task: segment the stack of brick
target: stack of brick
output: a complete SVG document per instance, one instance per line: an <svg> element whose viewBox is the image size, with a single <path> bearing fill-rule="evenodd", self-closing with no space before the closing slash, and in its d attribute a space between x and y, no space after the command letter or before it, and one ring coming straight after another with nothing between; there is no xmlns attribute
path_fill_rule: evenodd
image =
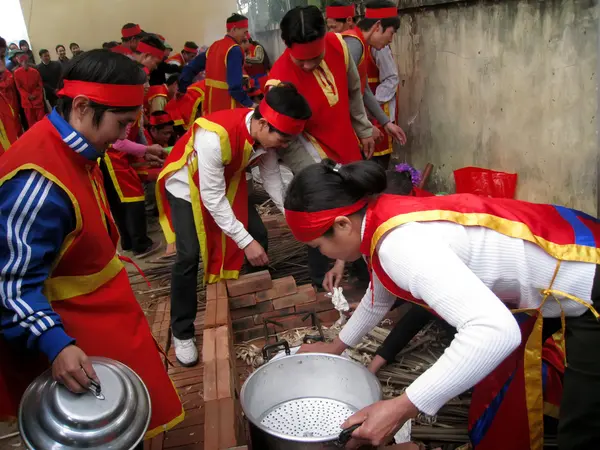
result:
<svg viewBox="0 0 600 450"><path fill-rule="evenodd" d="M227 292L224 282L207 286L202 353L205 413L204 436L205 440L204 445L204 450L218 450L231 448L245 443L245 425L239 401L239 378L237 373L230 314L229 309Z"/></svg>
<svg viewBox="0 0 600 450"><path fill-rule="evenodd" d="M334 308L331 300L322 293L317 294L314 288L310 285L297 286L293 276L272 280L268 271L264 271L242 276L238 280L226 282L229 295L229 305L233 329L236 342L242 342L264 336L264 319L271 319L282 325L281 331L311 325L310 320L304 322L301 315L281 317L287 314L315 312L323 325L329 326L339 318L339 314Z"/></svg>

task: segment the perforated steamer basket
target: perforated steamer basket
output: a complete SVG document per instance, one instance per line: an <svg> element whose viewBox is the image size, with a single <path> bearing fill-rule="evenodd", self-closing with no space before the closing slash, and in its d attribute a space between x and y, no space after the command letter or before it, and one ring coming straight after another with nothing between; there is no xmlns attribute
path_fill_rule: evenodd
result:
<svg viewBox="0 0 600 450"><path fill-rule="evenodd" d="M294 450L333 449L341 430L341 425L346 419L359 410L381 399L381 386L377 378L363 366L351 360L338 356L323 354L297 354L274 360L257 369L245 382L241 391L241 405L246 416L251 425L252 448L263 450Z"/></svg>

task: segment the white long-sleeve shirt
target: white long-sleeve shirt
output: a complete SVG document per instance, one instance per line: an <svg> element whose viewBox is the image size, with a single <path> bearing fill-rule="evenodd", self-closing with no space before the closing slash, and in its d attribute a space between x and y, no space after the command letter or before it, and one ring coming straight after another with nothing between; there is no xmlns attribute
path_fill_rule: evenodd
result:
<svg viewBox="0 0 600 450"><path fill-rule="evenodd" d="M416 407L427 414L434 414L448 401L478 383L506 358L520 344L520 329L507 306L519 308L538 308L542 300L541 290L549 287L558 261L533 243L509 237L482 227L467 227L449 222L407 223L396 228L383 237L378 246L378 253L383 270L400 287L426 303L446 321L458 330L451 344L438 361L407 388L406 394ZM353 346L360 342L363 336L381 321L396 299L384 287L373 273L374 306L370 289L364 296L358 308L340 334L340 338L346 345ZM596 268L595 264L563 261L552 288L573 295L590 304L592 287ZM571 300L558 297L560 303L550 298L542 308L543 317L559 317L562 308L567 316L579 316L588 310L585 306Z"/></svg>
<svg viewBox="0 0 600 450"><path fill-rule="evenodd" d="M243 249L251 243L253 239L242 223L236 217L226 196L226 184L224 176L220 139L216 133L200 128L195 132L194 145L195 154L189 157L198 157L198 170L200 193L203 204L218 225L226 235L235 241L239 248ZM263 182L263 186L277 207L283 212L283 182L281 177L277 155L274 150L255 149L250 158L249 163L260 157L258 165ZM167 191L175 197L191 202L188 173L188 166L186 165L167 179L166 184ZM249 131L253 112L249 112L245 119ZM246 178L243 176L240 182L245 182Z"/></svg>
<svg viewBox="0 0 600 450"><path fill-rule="evenodd" d="M396 120L396 96L399 83L399 78L397 66L392 53L390 46L387 46L382 49L378 50L371 48L371 52L375 62L379 70L379 75L380 83L376 89L374 94L377 101L383 104L384 103L390 102L390 118L394 123Z"/></svg>

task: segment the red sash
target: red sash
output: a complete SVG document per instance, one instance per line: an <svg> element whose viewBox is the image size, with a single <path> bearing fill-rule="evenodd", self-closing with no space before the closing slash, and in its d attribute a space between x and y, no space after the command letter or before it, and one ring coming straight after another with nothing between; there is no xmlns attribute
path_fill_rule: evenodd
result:
<svg viewBox="0 0 600 450"><path fill-rule="evenodd" d="M152 415L147 438L155 436L183 420L184 414L179 398L168 376L145 316L136 299L129 283L126 271L115 252L119 236L108 207L101 176L97 163L73 152L63 141L47 117L24 135L14 146L15 151L7 153L0 163L0 184L19 170L35 170L54 181L72 201L76 219L75 229L64 242L49 277L44 284L44 293L62 319L65 331L76 340L78 346L89 356L101 356L116 359L127 365L139 375L149 390L152 403ZM46 360L18 349L12 349L0 338L0 416L15 415L21 395L28 384L49 365Z"/></svg>

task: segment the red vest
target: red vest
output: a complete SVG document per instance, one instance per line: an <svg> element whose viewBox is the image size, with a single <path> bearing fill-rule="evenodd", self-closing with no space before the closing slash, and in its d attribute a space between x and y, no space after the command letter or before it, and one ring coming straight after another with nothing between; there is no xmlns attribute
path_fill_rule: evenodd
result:
<svg viewBox="0 0 600 450"><path fill-rule="evenodd" d="M375 95L376 90L380 83L379 73L379 69L372 55L371 48L368 48L366 53L365 60L368 85ZM375 144L376 146L374 156L381 156L393 153L393 139L378 122L374 118L370 117L371 122L383 133L383 139ZM381 106L387 116L394 120L391 116L390 102L381 105ZM396 102L398 99L398 95L396 95Z"/></svg>
<svg viewBox="0 0 600 450"><path fill-rule="evenodd" d="M362 32L359 27L355 27L346 31L342 34L345 36L350 36L356 39L361 43L362 49L362 55L360 60L357 65L358 72L360 77L361 85L361 91L364 95L367 83L367 66L368 54L370 53L370 49L366 42L366 41Z"/></svg>
<svg viewBox="0 0 600 450"><path fill-rule="evenodd" d="M189 187L196 228L201 249L202 260L204 267L204 282L214 283L222 279L236 279L244 261L244 253L233 240L226 236L203 205L200 194L197 156L193 147L196 130L200 128L216 133L220 136L222 159L226 186L227 198L237 219L246 227L248 220L248 198L245 171L252 153L254 141L247 130L246 117L250 110L245 108L235 110L221 111L197 120L194 125L174 146L165 163L165 167L158 178L156 195L160 221L167 243L174 243L175 237L171 220L170 206L166 194L166 181L170 175L187 165L189 175L193 182Z"/></svg>
<svg viewBox="0 0 600 450"><path fill-rule="evenodd" d="M62 319L65 331L76 340L78 346L89 356L101 356L118 360L130 367L141 377L149 391L152 402L152 417L147 437L152 437L183 420L183 410L177 394L168 376L147 321L132 291L126 271L118 257L116 249L119 235L109 210L99 169L97 163L73 152L63 141L51 122L46 117L27 132L0 161L0 184L19 170L36 170L62 188L71 200L76 219L75 229L65 240L52 266L52 271L44 284L44 293ZM27 385L47 367L47 362L39 363L23 352L12 352L4 341L0 341L0 409L5 413L16 413L19 399Z"/></svg>
<svg viewBox="0 0 600 450"><path fill-rule="evenodd" d="M205 79L206 87L206 95L203 103L202 110L203 115L210 114L218 111L225 110L234 109L241 106L232 98L228 91L229 87L227 83L227 56L230 50L235 47L239 47L238 43L231 37L225 36L224 38L213 43L206 53L206 75Z"/></svg>
<svg viewBox="0 0 600 450"><path fill-rule="evenodd" d="M352 127L349 111L350 107L348 91L347 70L350 55L341 35L327 32L325 56L320 66L311 72L305 72L292 61L288 48L275 63L270 72L268 85L275 85L281 82L291 82L306 99L312 109L312 116L308 121L305 128L305 135L315 146L322 157L328 157L337 162L344 164L362 159L358 141Z"/></svg>
<svg viewBox="0 0 600 450"><path fill-rule="evenodd" d="M169 95L167 87L165 84L163 84L150 86L146 94L144 101L144 110L148 116L150 114L151 104L153 99L157 97L163 97L167 100Z"/></svg>
<svg viewBox="0 0 600 450"><path fill-rule="evenodd" d="M37 69L30 67L27 70L22 67L18 67L14 72L14 76L15 84L20 94L21 104L24 109L44 108L44 102L43 85L41 77ZM28 99L30 95L36 96L33 100Z"/></svg>
<svg viewBox="0 0 600 450"><path fill-rule="evenodd" d="M245 67L246 73L251 77L259 77L267 74L267 70L263 62L259 64L246 64ZM255 57L257 45L251 44L250 43L248 51L248 56Z"/></svg>
<svg viewBox="0 0 600 450"><path fill-rule="evenodd" d="M206 83L204 79L195 83L188 87L185 95L178 100L178 105L179 115L182 121L182 125L185 130L188 130L193 124L202 112L200 108L205 98L206 88Z"/></svg>
<svg viewBox="0 0 600 450"><path fill-rule="evenodd" d="M176 64L182 67L186 65L186 63L181 54L182 53L178 53L166 59L167 64Z"/></svg>
<svg viewBox="0 0 600 450"><path fill-rule="evenodd" d="M18 139L18 130L16 126L17 120L18 120L14 110L4 96L0 92L0 156Z"/></svg>
<svg viewBox="0 0 600 450"><path fill-rule="evenodd" d="M11 107L15 112L19 110L19 102L13 74L9 70L5 70L0 76L0 94L3 94L6 100Z"/></svg>
<svg viewBox="0 0 600 450"><path fill-rule="evenodd" d="M499 232L507 236L525 240L537 245L550 255L560 260L586 262L600 265L600 222L588 215L565 207L531 203L509 199L501 199L481 197L469 194L457 194L448 196L432 197L409 197L390 195L382 195L370 205L367 212L365 230L360 251L371 260L372 267L386 289L399 297L416 303L423 304L422 300L414 298L410 293L399 288L386 274L380 266L376 250L378 242L387 231L408 222L448 221L467 226L482 226Z"/></svg>

